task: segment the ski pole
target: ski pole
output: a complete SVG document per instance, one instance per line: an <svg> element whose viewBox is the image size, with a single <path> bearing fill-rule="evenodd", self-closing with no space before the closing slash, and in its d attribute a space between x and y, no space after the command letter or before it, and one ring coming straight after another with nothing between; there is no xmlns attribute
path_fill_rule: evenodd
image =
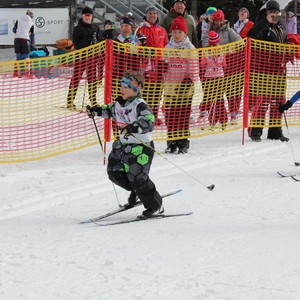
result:
<svg viewBox="0 0 300 300"><path fill-rule="evenodd" d="M140 143L154 151L154 152L160 156L168 162L180 170L187 175L192 178L199 183L204 186L211 191L216 187L214 186L216 185L212 184L208 186L201 181L197 178L191 174L186 171L182 168L173 162L171 161L166 157L149 145L148 145L138 138L133 134L131 133L132 136L140 142Z"/></svg>
<svg viewBox="0 0 300 300"><path fill-rule="evenodd" d="M293 158L295 167L296 166L300 166L300 163L298 162L296 162L294 151L292 141L291 143L291 139L289 140L291 147L292 154ZM289 137L290 137L290 135L287 121L285 112L283 112L285 123Z"/></svg>
<svg viewBox="0 0 300 300"><path fill-rule="evenodd" d="M95 115L91 114L91 119L92 117L93 122L97 135L101 149L104 155L104 163L105 165L106 158L106 154L104 150L100 135L98 130L97 125L95 121L94 116ZM118 206L121 207L122 205L120 203L119 199L114 183L112 182L114 192L116 199L118 203Z"/></svg>
<svg viewBox="0 0 300 300"><path fill-rule="evenodd" d="M84 89L83 93L82 106L82 110L83 112L85 98L86 90L86 86L87 84L85 79Z"/></svg>

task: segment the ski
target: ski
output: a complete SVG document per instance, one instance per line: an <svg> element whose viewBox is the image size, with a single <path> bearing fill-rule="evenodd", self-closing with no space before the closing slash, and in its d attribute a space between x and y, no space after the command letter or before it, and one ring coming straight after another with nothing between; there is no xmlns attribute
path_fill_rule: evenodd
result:
<svg viewBox="0 0 300 300"><path fill-rule="evenodd" d="M291 177L294 181L298 181L299 183L300 179L300 175L292 175Z"/></svg>
<svg viewBox="0 0 300 300"><path fill-rule="evenodd" d="M141 218L137 217L133 219L129 219L125 220L112 222L106 223L102 223L92 222L99 226L108 226L125 224L143 221L147 221L157 219L161 219L185 216L189 216L193 214L193 212L187 212L187 213L169 214L163 214L157 215L147 218Z"/></svg>
<svg viewBox="0 0 300 300"><path fill-rule="evenodd" d="M281 172L277 171L278 175L280 175L282 177L290 177L300 175L299 173L295 172Z"/></svg>
<svg viewBox="0 0 300 300"><path fill-rule="evenodd" d="M142 205L142 203L139 199L133 207L128 207L122 206L117 209L116 209L105 214L85 221L80 222L79 224L93 223L101 220L108 217L119 213L133 208L138 206ZM172 192L165 194L162 195L162 198L165 198L176 194L182 191L182 189L179 189Z"/></svg>

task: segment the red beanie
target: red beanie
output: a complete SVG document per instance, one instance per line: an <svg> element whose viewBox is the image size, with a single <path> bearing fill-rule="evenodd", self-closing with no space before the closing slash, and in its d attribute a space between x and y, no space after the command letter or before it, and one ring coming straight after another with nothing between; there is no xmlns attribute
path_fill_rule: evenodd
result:
<svg viewBox="0 0 300 300"><path fill-rule="evenodd" d="M186 35L188 31L185 19L181 16L179 16L175 18L170 28L170 32L174 30L180 30L186 33Z"/></svg>
<svg viewBox="0 0 300 300"><path fill-rule="evenodd" d="M219 9L218 10L214 12L212 16L214 22L216 20L220 20L224 21L225 17L223 11Z"/></svg>
<svg viewBox="0 0 300 300"><path fill-rule="evenodd" d="M220 37L218 33L214 31L210 31L208 35L208 41L209 45L218 45L220 42Z"/></svg>

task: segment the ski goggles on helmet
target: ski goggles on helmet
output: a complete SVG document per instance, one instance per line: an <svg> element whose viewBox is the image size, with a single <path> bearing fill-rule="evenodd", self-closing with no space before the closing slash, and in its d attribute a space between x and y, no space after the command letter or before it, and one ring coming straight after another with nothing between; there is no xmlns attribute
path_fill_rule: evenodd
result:
<svg viewBox="0 0 300 300"><path fill-rule="evenodd" d="M121 80L121 85L123 86L131 89L138 93L140 92L140 88L138 87L139 83L135 78L129 77L130 78L126 77L123 77Z"/></svg>

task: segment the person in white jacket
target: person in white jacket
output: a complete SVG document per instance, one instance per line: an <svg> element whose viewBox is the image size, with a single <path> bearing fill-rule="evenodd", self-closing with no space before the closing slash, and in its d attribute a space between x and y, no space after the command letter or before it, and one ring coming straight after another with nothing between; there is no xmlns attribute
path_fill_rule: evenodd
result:
<svg viewBox="0 0 300 300"><path fill-rule="evenodd" d="M168 139L166 153L175 153L175 152L183 154L188 152L189 146L189 141L188 139L190 135L189 124L192 101L195 90L200 84L198 54L190 40L187 34L188 29L185 20L182 16L178 16L174 20L171 26L171 37L169 42L165 48L170 48L169 51L165 51L166 61L168 64L168 69L165 80L165 96L164 100L165 116L165 121L167 128L167 135Z"/></svg>
<svg viewBox="0 0 300 300"><path fill-rule="evenodd" d="M32 20L34 16L31 10L27 10L25 15L18 19L15 24L13 28L13 32L15 33L14 46L15 51L16 55L16 59L19 60L29 59L30 57L30 52L31 48L36 49L35 43L35 39L34 24ZM25 70L21 70L21 75L26 73L26 71ZM16 69L13 76L17 76L17 70Z"/></svg>

